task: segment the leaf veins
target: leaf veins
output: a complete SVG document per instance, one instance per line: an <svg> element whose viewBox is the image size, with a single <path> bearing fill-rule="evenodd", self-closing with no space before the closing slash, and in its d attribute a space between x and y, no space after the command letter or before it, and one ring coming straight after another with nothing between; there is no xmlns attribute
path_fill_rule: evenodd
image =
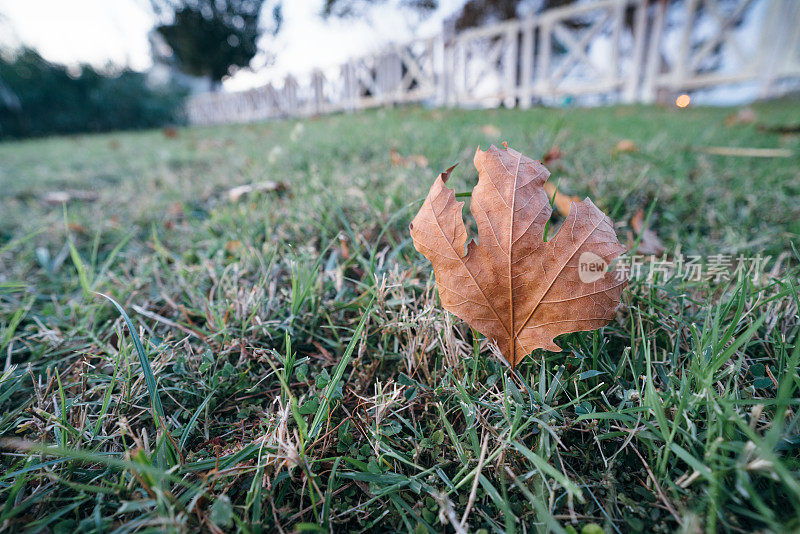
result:
<svg viewBox="0 0 800 534"><path fill-rule="evenodd" d="M564 333L591 330L604 326L612 319L627 280L621 273L604 269L626 249L618 242L610 220L588 198L581 202L572 202L568 215L559 232L546 243L543 238L545 226L552 212L544 184L550 173L543 165L511 149L492 146L488 151L477 150L473 161L480 177L471 197L470 209L478 227L478 244L468 238L461 214L463 202L456 202L454 191L445 186L453 167L439 175L410 227L415 247L431 261L443 307L495 342L512 367L537 348L560 351L553 338Z"/></svg>

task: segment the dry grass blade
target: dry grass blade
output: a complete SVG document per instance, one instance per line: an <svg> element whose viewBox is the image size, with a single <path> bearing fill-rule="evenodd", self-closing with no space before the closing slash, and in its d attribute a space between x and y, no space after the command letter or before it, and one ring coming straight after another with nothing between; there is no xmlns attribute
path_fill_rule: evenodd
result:
<svg viewBox="0 0 800 534"><path fill-rule="evenodd" d="M776 158L790 158L794 153L788 149L753 148L747 147L706 147L699 150L708 154L714 155L738 157Z"/></svg>

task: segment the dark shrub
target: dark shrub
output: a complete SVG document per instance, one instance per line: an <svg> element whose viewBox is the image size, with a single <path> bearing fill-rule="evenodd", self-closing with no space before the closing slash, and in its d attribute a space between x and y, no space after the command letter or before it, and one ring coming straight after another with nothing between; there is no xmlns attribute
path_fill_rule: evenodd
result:
<svg viewBox="0 0 800 534"><path fill-rule="evenodd" d="M0 59L0 139L47 135L157 127L182 121L181 112L185 91L175 86L152 87L148 84L146 75L126 68L115 75L106 75L89 66L82 66L77 73L64 66L50 63L33 50L25 49L13 57Z"/></svg>

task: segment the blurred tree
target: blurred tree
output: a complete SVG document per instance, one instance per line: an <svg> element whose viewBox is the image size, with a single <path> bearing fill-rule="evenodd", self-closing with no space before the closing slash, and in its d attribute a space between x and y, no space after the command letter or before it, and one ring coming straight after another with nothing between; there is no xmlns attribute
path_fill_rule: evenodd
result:
<svg viewBox="0 0 800 534"><path fill-rule="evenodd" d="M376 5L386 4L389 0L324 0L322 14L325 19L331 16L342 18L361 16L366 8ZM409 8L423 13L432 11L438 8L438 0L400 0L396 2L400 7Z"/></svg>
<svg viewBox="0 0 800 534"><path fill-rule="evenodd" d="M522 15L521 11L532 12L539 12L552 8L571 4L577 0L467 0L461 8L455 14L452 22L456 31L510 19ZM324 0L323 17L335 16L340 17L359 16L363 11L364 7L387 3L388 0ZM439 0L400 0L399 5L422 12L428 12L437 9L439 5Z"/></svg>
<svg viewBox="0 0 800 534"><path fill-rule="evenodd" d="M553 8L571 4L577 0L468 0L457 14L454 23L455 29L458 31L514 18L523 14L522 11L538 13Z"/></svg>
<svg viewBox="0 0 800 534"><path fill-rule="evenodd" d="M183 91L173 86L150 87L146 74L124 69L111 75L102 73L89 66L70 68L48 62L34 50L22 49L15 53L0 54L0 139L43 135L156 127L181 121Z"/></svg>
<svg viewBox="0 0 800 534"><path fill-rule="evenodd" d="M0 77L0 107L16 111L21 109L19 98L3 81L2 77Z"/></svg>
<svg viewBox="0 0 800 534"><path fill-rule="evenodd" d="M247 67L258 51L258 41L264 32L259 20L265 3L270 2L272 6L272 26L269 31L274 35L279 31L282 21L281 0L150 0L156 15L166 22L157 26L156 30L164 39L171 49L181 70L189 75L207 77L211 81L212 89L216 89L223 78L239 68Z"/></svg>

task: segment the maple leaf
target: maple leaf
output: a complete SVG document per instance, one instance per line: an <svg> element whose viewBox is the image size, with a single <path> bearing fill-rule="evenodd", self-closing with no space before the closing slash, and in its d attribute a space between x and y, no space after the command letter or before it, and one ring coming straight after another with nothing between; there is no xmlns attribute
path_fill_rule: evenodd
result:
<svg viewBox="0 0 800 534"><path fill-rule="evenodd" d="M641 254L648 255L653 255L657 257L662 256L666 249L655 232L644 225L644 212L642 208L639 208L631 220L631 225L634 231L639 238L639 244L636 251Z"/></svg>
<svg viewBox="0 0 800 534"><path fill-rule="evenodd" d="M636 144L630 139L622 139L617 143L615 148L615 152L621 153L626 152L636 152L637 148Z"/></svg>
<svg viewBox="0 0 800 534"><path fill-rule="evenodd" d="M495 342L512 368L536 348L560 351L553 338L565 333L590 330L604 326L613 318L627 279L616 271L607 272L606 266L625 249L618 241L610 220L588 199L572 203L569 214L558 233L548 241L544 242L544 231L552 210L543 186L550 173L542 164L508 148L502 150L492 146L486 151L477 150L473 161L480 177L471 197L470 210L478 226L478 243L471 240L467 245L467 234L462 217L463 202L456 202L454 191L445 185L454 167L439 175L410 227L416 249L431 261L443 307Z"/></svg>

